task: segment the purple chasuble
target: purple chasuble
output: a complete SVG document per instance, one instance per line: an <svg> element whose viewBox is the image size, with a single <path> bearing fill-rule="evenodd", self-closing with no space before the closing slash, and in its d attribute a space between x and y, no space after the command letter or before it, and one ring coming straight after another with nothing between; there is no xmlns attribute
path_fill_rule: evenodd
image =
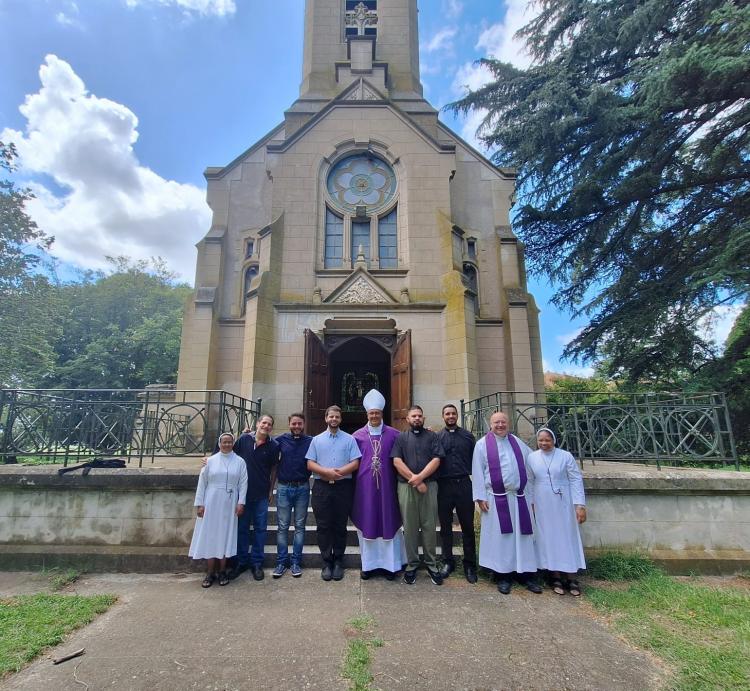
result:
<svg viewBox="0 0 750 691"><path fill-rule="evenodd" d="M490 432L485 437L488 465L494 498L502 534L514 533L507 494L502 476L500 458L494 433ZM529 535L533 534L530 515L524 492L527 482L527 476L523 456L517 441L512 434L508 434L507 438L513 451L519 472L520 485L516 494L521 532L522 535Z"/></svg>
<svg viewBox="0 0 750 691"><path fill-rule="evenodd" d="M353 434L362 456L356 478L353 506L351 517L354 524L362 533L366 539L382 538L392 540L401 525L401 520L396 491L396 475L390 455L394 443L399 434L398 430L384 424L381 437L371 437L367 425ZM378 438L380 441L379 462L373 463Z"/></svg>

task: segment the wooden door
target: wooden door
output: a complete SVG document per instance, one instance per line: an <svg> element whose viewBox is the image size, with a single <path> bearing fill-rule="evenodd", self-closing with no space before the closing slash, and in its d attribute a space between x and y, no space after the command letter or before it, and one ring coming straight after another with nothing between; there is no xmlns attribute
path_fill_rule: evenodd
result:
<svg viewBox="0 0 750 691"><path fill-rule="evenodd" d="M324 418L326 408L330 405L329 398L329 369L328 354L324 345L315 333L306 328L305 332L305 341L304 412L306 419L306 433L314 435L326 429Z"/></svg>
<svg viewBox="0 0 750 691"><path fill-rule="evenodd" d="M404 334L400 336L392 356L391 377L391 396L392 426L402 431L408 429L406 418L407 412L412 403L412 364L411 331L407 330Z"/></svg>

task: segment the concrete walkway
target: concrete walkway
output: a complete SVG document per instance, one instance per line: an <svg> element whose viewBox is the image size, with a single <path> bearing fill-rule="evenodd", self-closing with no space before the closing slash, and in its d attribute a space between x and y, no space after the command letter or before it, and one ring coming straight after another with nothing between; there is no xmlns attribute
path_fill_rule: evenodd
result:
<svg viewBox="0 0 750 691"><path fill-rule="evenodd" d="M473 587L454 575L441 587L433 586L421 570L415 587L378 578L362 582L356 570L349 570L341 583L324 583L312 568L299 579L271 580L269 570L260 584L244 576L226 587L200 588L200 575L160 575L106 574L85 576L63 593L114 593L120 601L88 627L74 633L54 651L55 657L85 647L86 655L54 667L46 655L0 684L0 688L49 691L115 689L347 689L339 671L351 630L346 622L366 612L375 619L375 633L385 644L374 650L374 689L597 689L641 691L658 688L662 672L649 656L629 648L593 617L586 601L552 595L551 590L535 596L518 587L504 597L486 580ZM38 574L0 573L0 597L43 590L46 583Z"/></svg>

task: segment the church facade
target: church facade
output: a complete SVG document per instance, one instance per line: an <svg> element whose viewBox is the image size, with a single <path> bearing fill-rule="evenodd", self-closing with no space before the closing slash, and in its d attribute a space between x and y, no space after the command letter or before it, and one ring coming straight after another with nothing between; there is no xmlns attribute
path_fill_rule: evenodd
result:
<svg viewBox="0 0 750 691"><path fill-rule="evenodd" d="M195 291L185 311L177 388L182 389L222 389L263 402L263 410L280 417L304 409L311 433L323 429L323 412L330 403L342 406L345 430L363 424L361 398L371 388L379 388L387 398L386 420L401 428L411 402L424 407L428 424L439 424L441 405L498 391L542 391L544 387L537 308L526 286L523 247L512 232L508 216L516 184L513 171L497 168L438 120L437 112L423 97L419 71L417 0L306 0L303 79L299 95L278 126L225 167L206 169L207 199L213 213L212 227L198 245Z"/></svg>

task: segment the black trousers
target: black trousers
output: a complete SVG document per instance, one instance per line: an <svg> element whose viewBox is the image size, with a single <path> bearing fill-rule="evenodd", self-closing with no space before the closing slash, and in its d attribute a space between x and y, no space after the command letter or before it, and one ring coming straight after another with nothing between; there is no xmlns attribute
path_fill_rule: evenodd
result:
<svg viewBox="0 0 750 691"><path fill-rule="evenodd" d="M438 511L443 561L453 561L453 514L454 508L458 517L462 533L464 554L463 561L464 565L477 567L474 521L474 506L471 479L468 476L456 479L438 479Z"/></svg>
<svg viewBox="0 0 750 691"><path fill-rule="evenodd" d="M353 504L354 484L352 480L342 480L331 484L327 481L321 480L315 480L312 490L311 502L316 522L317 541L324 562L330 563L343 558L347 541L347 525Z"/></svg>

